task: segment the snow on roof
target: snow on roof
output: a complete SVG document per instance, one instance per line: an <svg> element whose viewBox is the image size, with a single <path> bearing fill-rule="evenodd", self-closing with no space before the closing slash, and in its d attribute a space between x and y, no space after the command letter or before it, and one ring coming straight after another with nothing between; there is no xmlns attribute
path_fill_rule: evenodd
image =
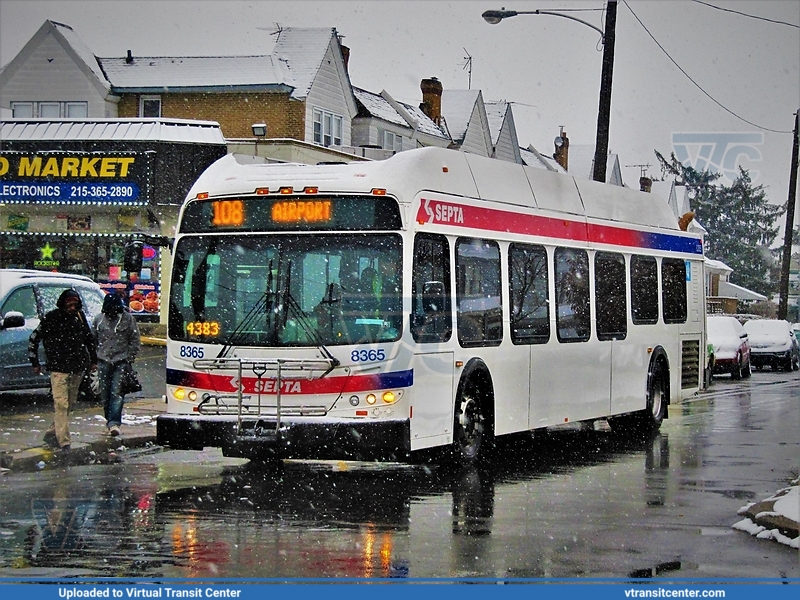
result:
<svg viewBox="0 0 800 600"><path fill-rule="evenodd" d="M526 166L562 173L566 173L566 171L553 159L542 154L531 145L527 148L520 147L520 154L523 161Z"/></svg>
<svg viewBox="0 0 800 600"><path fill-rule="evenodd" d="M294 98L305 98L308 94L330 44L332 36L336 35L336 28L296 28L288 27L281 30L272 53L276 61L280 61L285 65L294 89L291 95Z"/></svg>
<svg viewBox="0 0 800 600"><path fill-rule="evenodd" d="M766 300L768 297L738 285L732 283L728 281L719 281L719 296L724 297L732 297L741 300Z"/></svg>
<svg viewBox="0 0 800 600"><path fill-rule="evenodd" d="M467 128L480 92L479 90L443 90L441 100L441 107L442 113L445 118L452 139L457 142L462 142L465 136Z"/></svg>
<svg viewBox="0 0 800 600"><path fill-rule="evenodd" d="M485 107L493 146L497 144L508 110L508 103L502 100L498 101L485 102Z"/></svg>
<svg viewBox="0 0 800 600"><path fill-rule="evenodd" d="M391 123L407 127L412 127L390 104L381 94L376 94L353 86L354 95L372 117ZM437 125L419 108L402 102L397 101L419 125L418 130L422 133L442 138L447 137Z"/></svg>
<svg viewBox="0 0 800 600"><path fill-rule="evenodd" d="M162 92L169 88L192 89L201 89L225 87L234 88L260 88L282 86L284 82L279 71L275 68L272 56L256 56L196 57L141 57L133 56L132 62L128 63L126 58L102 58L98 59L115 89L129 91L146 91Z"/></svg>
<svg viewBox="0 0 800 600"><path fill-rule="evenodd" d="M595 146L592 144L570 144L568 152L568 169L569 173L577 177L593 179L593 169ZM607 182L618 156L610 152L607 156Z"/></svg>
<svg viewBox="0 0 800 600"><path fill-rule="evenodd" d="M73 30L69 25L64 24L50 20L49 23L54 27L55 31L61 35L77 55L92 71L101 83L108 89L110 88L109 83L101 68L95 55Z"/></svg>
<svg viewBox="0 0 800 600"><path fill-rule="evenodd" d="M194 121L175 119L162 119L132 118L130 119L68 119L13 119L0 122L0 140L7 141L63 140L85 141L90 140L161 141L206 144L227 144L218 124L210 121Z"/></svg>

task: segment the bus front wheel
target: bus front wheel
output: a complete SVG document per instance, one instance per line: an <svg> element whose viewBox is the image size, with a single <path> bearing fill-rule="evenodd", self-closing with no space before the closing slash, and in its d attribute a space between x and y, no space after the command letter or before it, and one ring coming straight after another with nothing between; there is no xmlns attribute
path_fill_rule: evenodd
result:
<svg viewBox="0 0 800 600"><path fill-rule="evenodd" d="M491 452L493 445L493 429L491 408L492 404L491 384L488 375L485 371L479 370L466 380L456 399L454 414L453 454L456 461L462 464L469 465L475 464L487 458Z"/></svg>

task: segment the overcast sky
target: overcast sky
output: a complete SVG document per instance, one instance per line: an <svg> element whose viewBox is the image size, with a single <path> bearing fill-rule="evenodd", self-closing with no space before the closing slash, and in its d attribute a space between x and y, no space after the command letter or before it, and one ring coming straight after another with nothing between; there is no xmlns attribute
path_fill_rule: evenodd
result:
<svg viewBox="0 0 800 600"><path fill-rule="evenodd" d="M277 24L284 27L335 27L351 50L350 73L352 84L377 93L384 89L397 99L415 105L421 103L420 79L437 76L447 90L470 88L470 70L465 66L471 56L471 88L482 90L484 100L512 101L520 144L551 154L559 126L564 126L572 144L593 144L595 139L602 55L599 33L584 25L552 15L522 15L491 26L480 17L486 9L532 10L585 9L568 14L604 28L603 0L555 2L551 0L412 1L276 0L226 1L72 1L0 0L0 65L10 62L47 18L70 25L98 57L124 56L128 48L137 56L190 56L268 54L273 48ZM737 163L750 170L755 182L765 185L771 203L787 202L794 114L800 107L800 5L797 0L739 1L705 0L621 0L618 9L609 150L619 155L626 184L638 187L639 168L626 166L651 163L649 174L659 176L654 149L666 154L673 150L673 133L751 133ZM701 91L671 61L667 54L697 83ZM763 18L758 19L736 14L730 9ZM700 146L686 146L690 154Z"/></svg>

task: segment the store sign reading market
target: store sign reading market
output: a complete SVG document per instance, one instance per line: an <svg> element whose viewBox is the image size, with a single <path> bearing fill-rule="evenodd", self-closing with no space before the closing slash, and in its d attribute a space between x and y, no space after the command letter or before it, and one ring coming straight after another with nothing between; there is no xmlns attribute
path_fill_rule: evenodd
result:
<svg viewBox="0 0 800 600"><path fill-rule="evenodd" d="M64 202L85 201L128 203L140 200L141 187L146 181L148 173L145 155L134 152L108 153L54 152L0 152L0 201L37 202Z"/></svg>

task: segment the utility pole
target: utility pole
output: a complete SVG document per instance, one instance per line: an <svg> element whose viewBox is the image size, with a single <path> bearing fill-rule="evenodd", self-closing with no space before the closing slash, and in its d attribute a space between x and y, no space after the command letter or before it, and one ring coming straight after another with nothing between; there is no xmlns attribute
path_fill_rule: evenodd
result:
<svg viewBox="0 0 800 600"><path fill-rule="evenodd" d="M604 44L599 105L598 114L593 176L594 181L605 182L606 176L611 99L615 38L615 31L617 8L617 0L608 0L606 8L606 15L604 31Z"/></svg>
<svg viewBox="0 0 800 600"><path fill-rule="evenodd" d="M789 280L795 212L798 166L798 148L800 144L798 125L800 117L800 108L795 114L795 120L793 136L793 144L789 185L789 190L786 213L786 226L781 266L780 297L779 301L778 314L778 319L787 319L788 311Z"/></svg>

